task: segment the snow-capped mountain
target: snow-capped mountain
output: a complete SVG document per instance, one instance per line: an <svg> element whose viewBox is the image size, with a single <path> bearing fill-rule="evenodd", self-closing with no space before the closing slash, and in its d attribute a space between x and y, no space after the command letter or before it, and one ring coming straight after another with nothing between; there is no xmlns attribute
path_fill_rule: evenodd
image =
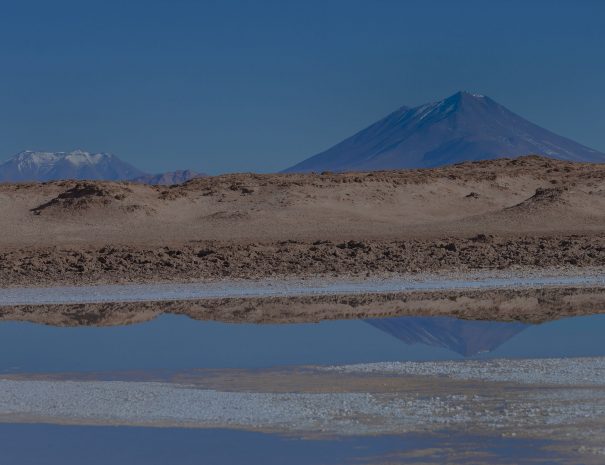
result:
<svg viewBox="0 0 605 465"><path fill-rule="evenodd" d="M517 322L501 322L462 320L448 317L400 317L398 318L390 318L368 319L364 321L375 327L408 344L422 344L435 347L445 348L464 356L469 356L492 351L522 331L529 327L528 324Z"/></svg>
<svg viewBox="0 0 605 465"><path fill-rule="evenodd" d="M572 161L605 162L605 154L589 148L537 126L512 112L487 96L463 92L459 92L445 99L413 108L402 107L381 120L325 151L305 160L290 168L285 172L334 171L355 171L406 168L426 168L467 161L536 154Z"/></svg>
<svg viewBox="0 0 605 465"><path fill-rule="evenodd" d="M70 152L48 152L24 151L19 153L0 165L0 182L48 181L63 179L112 180L127 180L146 174L114 155L106 153L91 153L80 150Z"/></svg>
<svg viewBox="0 0 605 465"><path fill-rule="evenodd" d="M154 175L145 175L137 177L131 180L133 182L155 185L172 185L181 184L195 178L207 176L205 173L200 173L190 170L178 170L176 171L162 173Z"/></svg>

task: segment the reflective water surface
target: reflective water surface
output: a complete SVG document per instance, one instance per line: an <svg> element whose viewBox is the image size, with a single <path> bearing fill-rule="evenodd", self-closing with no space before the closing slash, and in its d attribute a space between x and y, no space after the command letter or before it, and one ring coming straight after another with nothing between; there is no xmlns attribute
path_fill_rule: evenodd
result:
<svg viewBox="0 0 605 465"><path fill-rule="evenodd" d="M316 324L299 324L283 325L231 324L192 320L185 316L164 315L152 321L131 326L62 328L18 322L0 322L0 373L66 371L85 371L151 369L226 368L258 368L284 365L360 363L364 362L385 361L460 359L464 357L494 358L503 357L569 357L605 355L605 347L602 337L605 332L605 314L564 319L537 325L482 321L467 321L441 317L408 317L366 320L327 321Z"/></svg>
<svg viewBox="0 0 605 465"><path fill-rule="evenodd" d="M604 431L600 422L570 432L562 429L557 438L524 436L513 425L532 425L532 417L545 401L544 417L565 427L567 414L581 419L584 413L603 408L603 391L596 388L537 392L527 385L524 392L476 382L449 384L391 378L380 382L365 375L339 382L338 374L324 374L322 389L314 384L321 378L313 377L299 367L373 362L484 359L594 357L605 356L605 315L571 318L535 325L514 322L466 321L452 318L410 317L282 325L230 324L192 320L185 316L165 315L146 323L113 327L55 327L19 322L0 322L0 375L34 392L37 380L56 379L53 389L61 390L80 374L90 376L90 394L97 412L116 399L106 392L121 392L138 400L139 406L153 412L155 390L115 373L137 373L141 380L170 380L156 373L206 369L245 369L245 372L217 371L198 388L238 392L228 399L244 399L249 409L250 402L281 402L286 413L292 404L300 415L323 404L334 417L338 431L339 408L343 409L342 429L354 432L340 435L326 430L294 434L297 428L285 432L254 430L255 411L243 414L251 430L212 426L189 428L107 425L94 425L101 417L54 417L60 403L72 400L46 392L34 398L46 417L11 417L11 396L1 406L0 425L1 463L22 464L216 464L471 463L578 463L570 453L577 448L577 438L592 440ZM369 412L387 412L393 422L400 415L412 415L416 426L433 421L431 429L398 434L357 434L369 425L381 421L380 417L355 419L354 405L362 405ZM473 429L472 415L481 414L493 430L489 434ZM462 410L479 402L489 415ZM113 379L126 380L132 388L113 389ZM447 427L449 420L472 426L469 430ZM178 399L183 387L176 382L175 388L164 388ZM593 462L598 463L601 451L594 447ZM437 416L447 422L435 429L434 421ZM88 390L77 401L88 403ZM192 378L180 377L191 388ZM266 372L265 368L294 370ZM569 405L585 409L576 413ZM512 418L507 427L501 419ZM179 406L186 415L188 405ZM211 406L220 413L223 406ZM19 412L28 412L26 404Z"/></svg>

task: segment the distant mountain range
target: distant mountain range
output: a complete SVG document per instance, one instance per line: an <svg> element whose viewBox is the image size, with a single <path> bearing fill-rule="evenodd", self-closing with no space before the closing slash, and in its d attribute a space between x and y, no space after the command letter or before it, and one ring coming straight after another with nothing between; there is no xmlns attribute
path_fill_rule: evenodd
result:
<svg viewBox="0 0 605 465"><path fill-rule="evenodd" d="M11 182L38 181L48 181L62 179L118 180L131 179L145 174L145 173L115 156L107 153L91 153L80 150L69 152L47 152L25 151L19 153L0 165L0 181Z"/></svg>
<svg viewBox="0 0 605 465"><path fill-rule="evenodd" d="M528 327L528 324L517 322L502 322L462 320L448 317L400 317L398 318L384 318L363 320L367 323L408 344L423 344L435 347L445 348L464 356L470 356L492 351Z"/></svg>
<svg viewBox="0 0 605 465"><path fill-rule="evenodd" d="M283 172L360 171L411 168L428 168L469 161L535 154L570 161L605 163L605 154L553 133L534 124L517 115L487 96L465 92L459 92L446 99L412 108L402 107L379 121L329 149L288 168ZM23 151L0 165L0 182L46 181L63 179L126 180L152 184L178 184L205 174L186 170L150 175L108 153L91 153L80 150L69 152L47 152Z"/></svg>
<svg viewBox="0 0 605 465"><path fill-rule="evenodd" d="M162 173L154 175L144 175L131 179L131 181L145 184L160 185L170 185L181 184L192 179L207 176L205 173L200 173L190 170L177 170L177 171Z"/></svg>
<svg viewBox="0 0 605 465"><path fill-rule="evenodd" d="M402 107L384 118L320 154L311 157L284 171L286 172L335 171L364 171L407 168L428 168L468 161L536 154L564 160L605 163L605 154L553 133L534 124L517 115L487 96L463 92L459 92L446 99L412 108Z"/></svg>
<svg viewBox="0 0 605 465"><path fill-rule="evenodd" d="M26 182L37 181L41 182L64 179L91 180L109 180L113 181L126 180L149 184L179 184L196 177L204 176L204 174L186 170L150 175L123 161L114 155L106 153L91 153L81 150L77 150L70 152L52 152L24 151L19 153L0 165L0 182Z"/></svg>

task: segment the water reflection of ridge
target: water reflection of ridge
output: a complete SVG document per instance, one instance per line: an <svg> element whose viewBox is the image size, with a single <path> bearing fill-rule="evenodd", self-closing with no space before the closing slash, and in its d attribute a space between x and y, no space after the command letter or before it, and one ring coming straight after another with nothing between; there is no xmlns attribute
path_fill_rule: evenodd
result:
<svg viewBox="0 0 605 465"><path fill-rule="evenodd" d="M531 325L523 323L511 322L471 321L447 317L399 317L394 318L366 319L365 322L385 332L407 344L414 344L419 343L431 346L446 348L464 356L469 356L492 351Z"/></svg>

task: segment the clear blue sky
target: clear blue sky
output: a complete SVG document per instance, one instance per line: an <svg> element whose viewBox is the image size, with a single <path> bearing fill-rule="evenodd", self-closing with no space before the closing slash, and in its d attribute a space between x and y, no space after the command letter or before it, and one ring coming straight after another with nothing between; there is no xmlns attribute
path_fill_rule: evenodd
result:
<svg viewBox="0 0 605 465"><path fill-rule="evenodd" d="M277 171L329 147L400 106L437 100L462 89L486 94L535 123L605 152L605 0L541 1L421 1L353 0L157 1L15 0L2 2L0 17L0 156L2 160L23 149L109 151L151 173L184 167L214 173L233 171Z"/></svg>

